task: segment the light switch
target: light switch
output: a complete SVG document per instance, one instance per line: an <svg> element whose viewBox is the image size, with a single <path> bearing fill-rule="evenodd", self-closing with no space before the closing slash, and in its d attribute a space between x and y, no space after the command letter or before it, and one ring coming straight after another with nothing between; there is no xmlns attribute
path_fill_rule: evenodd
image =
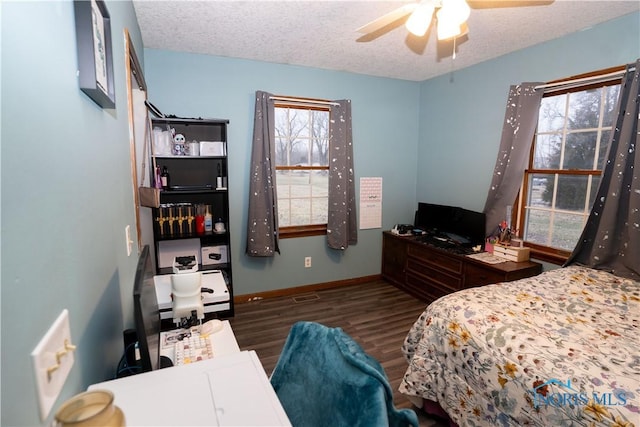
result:
<svg viewBox="0 0 640 427"><path fill-rule="evenodd" d="M73 352L75 348L71 340L68 309L64 309L40 341L31 354L36 381L41 419L43 421L47 418L69 374L74 362Z"/></svg>
<svg viewBox="0 0 640 427"><path fill-rule="evenodd" d="M130 224L125 227L125 236L126 244L127 256L131 256L133 242L131 238L130 228Z"/></svg>

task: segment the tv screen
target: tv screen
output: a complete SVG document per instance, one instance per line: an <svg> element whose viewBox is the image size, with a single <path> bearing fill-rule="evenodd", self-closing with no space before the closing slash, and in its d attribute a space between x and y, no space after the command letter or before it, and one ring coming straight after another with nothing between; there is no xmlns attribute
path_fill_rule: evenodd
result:
<svg viewBox="0 0 640 427"><path fill-rule="evenodd" d="M138 342L138 347L140 358L139 362L142 372L145 372L158 369L160 357L160 339L161 323L156 293L154 279L155 272L151 260L149 247L147 244L143 249L138 261L135 277L133 293L134 303L134 314L135 326Z"/></svg>
<svg viewBox="0 0 640 427"><path fill-rule="evenodd" d="M484 213L472 211L458 207L420 202L415 217L415 222L414 226L430 233L437 233L443 235L463 245L470 246L474 246L483 243L485 238L485 227L486 217Z"/></svg>

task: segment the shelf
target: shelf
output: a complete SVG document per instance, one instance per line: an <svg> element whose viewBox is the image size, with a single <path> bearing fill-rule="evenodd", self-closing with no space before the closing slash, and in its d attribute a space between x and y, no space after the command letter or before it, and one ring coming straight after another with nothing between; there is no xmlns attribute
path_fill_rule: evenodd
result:
<svg viewBox="0 0 640 427"><path fill-rule="evenodd" d="M219 270L227 270L231 267L229 263L222 263L220 264L205 265L199 264L198 267L198 271L202 272L206 271ZM173 269L170 267L159 268L159 274L162 275L169 274L173 274ZM227 287L229 287L229 283L227 283Z"/></svg>
<svg viewBox="0 0 640 427"><path fill-rule="evenodd" d="M228 157L226 156L209 156L207 155L203 156L201 155L197 156L193 156L179 155L181 156L173 155L156 155L152 157L154 157L157 159L176 159L187 160L210 159L225 159Z"/></svg>
<svg viewBox="0 0 640 427"><path fill-rule="evenodd" d="M208 189L203 188L201 189L167 190L161 190L161 196L163 195L172 196L176 195L197 194L206 194L223 193L227 192L227 189L214 189L216 188Z"/></svg>
<svg viewBox="0 0 640 427"><path fill-rule="evenodd" d="M161 235L156 236L156 240L159 241L178 240L196 238L206 238L223 237L227 235L228 231L223 232L206 232L202 234L192 233L186 233L171 235L163 236L159 236Z"/></svg>
<svg viewBox="0 0 640 427"><path fill-rule="evenodd" d="M229 119L203 118L189 118L167 117L162 118L155 118L151 121L155 124L159 123L163 123L182 124L186 126L193 125L191 126L204 125L225 125L229 123Z"/></svg>

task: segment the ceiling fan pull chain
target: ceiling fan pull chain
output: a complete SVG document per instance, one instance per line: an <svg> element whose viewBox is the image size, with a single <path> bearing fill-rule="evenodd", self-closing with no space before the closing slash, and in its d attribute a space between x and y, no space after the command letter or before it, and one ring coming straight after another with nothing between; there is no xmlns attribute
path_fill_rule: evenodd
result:
<svg viewBox="0 0 640 427"><path fill-rule="evenodd" d="M456 45L457 37L454 37L453 42L453 50L452 59L455 60L456 58Z"/></svg>

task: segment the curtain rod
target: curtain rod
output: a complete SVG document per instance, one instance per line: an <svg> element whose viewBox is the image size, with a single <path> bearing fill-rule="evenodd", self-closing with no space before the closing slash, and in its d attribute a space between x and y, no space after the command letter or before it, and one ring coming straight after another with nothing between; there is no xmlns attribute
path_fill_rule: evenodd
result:
<svg viewBox="0 0 640 427"><path fill-rule="evenodd" d="M604 82L614 80L618 77L622 78L621 77L628 71L625 69L601 75L582 78L553 83L544 84L536 86L534 89L537 90L543 89L547 92L552 92L556 90L561 90L569 88L580 85L587 82ZM636 67L630 67L628 70L630 71L634 71Z"/></svg>
<svg viewBox="0 0 640 427"><path fill-rule="evenodd" d="M315 105L326 105L339 106L340 104L335 102L304 98L285 97L281 96L271 96L270 98L271 100L292 102L308 104Z"/></svg>

